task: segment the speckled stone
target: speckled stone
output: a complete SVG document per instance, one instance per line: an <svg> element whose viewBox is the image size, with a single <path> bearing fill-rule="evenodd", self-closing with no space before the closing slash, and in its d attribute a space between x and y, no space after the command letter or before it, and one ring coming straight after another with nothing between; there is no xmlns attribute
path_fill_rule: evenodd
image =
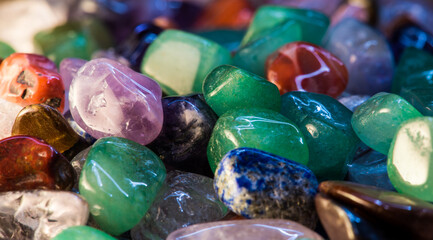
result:
<svg viewBox="0 0 433 240"><path fill-rule="evenodd" d="M268 218L289 219L300 223L308 227L314 228L317 220L317 216L314 210L314 195L316 194L318 185L317 180L312 171L300 164L290 160L257 149L247 148L239 148L228 152L219 165L216 171L214 182L214 186L220 199L228 206L231 211L249 218Z"/></svg>
<svg viewBox="0 0 433 240"><path fill-rule="evenodd" d="M273 219L255 219L253 220L242 220L224 221L200 224L198 224L185 228L180 229L172 233L168 236L167 240L174 240L178 239L189 240L200 240L204 239L209 240L238 240L242 239L255 240L271 239L274 240L303 239L320 240L324 239L319 235L311 230L300 224L289 220Z"/></svg>

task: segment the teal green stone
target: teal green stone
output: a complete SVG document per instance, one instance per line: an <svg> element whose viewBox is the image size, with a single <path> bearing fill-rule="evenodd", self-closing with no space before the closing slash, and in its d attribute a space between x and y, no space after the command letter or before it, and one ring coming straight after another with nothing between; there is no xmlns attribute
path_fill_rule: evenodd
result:
<svg viewBox="0 0 433 240"><path fill-rule="evenodd" d="M352 112L338 101L331 97L326 95L306 92L290 92L282 95L282 102L281 113L297 125L304 136L309 147L309 161L307 166L311 169L320 181L333 179L334 180L343 180L348 170L347 164L352 160L359 145L360 141L353 129L351 123Z"/></svg>
<svg viewBox="0 0 433 240"><path fill-rule="evenodd" d="M433 78L432 80L433 72L433 55L425 51L414 48L406 48L403 53L397 66L396 72L395 72L392 84L392 92L398 94L404 89L408 90L408 89L429 87L433 87Z"/></svg>
<svg viewBox="0 0 433 240"><path fill-rule="evenodd" d="M82 239L91 240L115 240L117 239L113 237L102 231L93 228L88 226L73 226L75 227L70 227L64 230L54 237L52 240L84 240Z"/></svg>
<svg viewBox="0 0 433 240"><path fill-rule="evenodd" d="M0 40L0 58L3 59L7 58L7 57L13 53L15 53L15 51L11 46L4 42L1 42Z"/></svg>
<svg viewBox="0 0 433 240"><path fill-rule="evenodd" d="M79 190L81 195L85 198L89 205L90 212L93 217L102 230L113 235L118 235L130 229L136 225L144 215L149 208L157 193L161 187L166 175L166 170L161 160L150 150L144 146L127 139L116 137L102 138L95 142L87 155L86 162L82 170L79 182Z"/></svg>
<svg viewBox="0 0 433 240"><path fill-rule="evenodd" d="M273 110L278 112L280 110L281 102L281 97L278 88L274 84L259 76L236 67L228 65L223 65L216 68L205 78L203 86L203 94L208 105L219 115L221 115L230 110L255 107L256 108L264 108Z"/></svg>
<svg viewBox="0 0 433 240"><path fill-rule="evenodd" d="M268 56L279 48L288 43L296 41L300 41L302 38L302 33L301 26L295 21L291 20L283 23L271 29L267 34L262 37L248 43L238 50L235 55L233 59L233 64L241 68L256 74L260 76L265 76L265 66L266 60Z"/></svg>
<svg viewBox="0 0 433 240"><path fill-rule="evenodd" d="M354 130L360 139L367 145L373 149L383 154L387 155L393 138L400 124L407 120L422 116L420 112L416 110L413 106L401 97L397 95L389 93L383 93L383 92L375 95L359 106L353 114L351 122Z"/></svg>
<svg viewBox="0 0 433 240"><path fill-rule="evenodd" d="M426 201L433 202L433 117L420 117L406 121L399 127L393 140L389 151L387 167L389 177L393 185L397 191Z"/></svg>
<svg viewBox="0 0 433 240"><path fill-rule="evenodd" d="M79 58L87 60L91 60L92 53L100 49L106 49L113 45L112 37L106 27L99 21L92 19L82 21L70 22L63 25L37 33L34 38L35 45L42 53L44 55L48 57L58 65L65 58Z"/></svg>
<svg viewBox="0 0 433 240"><path fill-rule="evenodd" d="M257 10L241 44L243 46L249 43L269 34L269 30L287 21L292 20L299 24L302 30L302 37L300 40L309 42L320 46L323 37L326 32L330 22L329 18L325 15L316 11L305 9L284 7L282 6L263 6Z"/></svg>
<svg viewBox="0 0 433 240"><path fill-rule="evenodd" d="M242 147L247 147L259 149L297 162L302 164L307 165L309 158L308 147L304 137L298 127L291 121L279 113L268 109L253 108L230 111L221 116L218 120L213 131L208 145L207 154L211 169L215 172L217 166L225 154L231 150Z"/></svg>
<svg viewBox="0 0 433 240"><path fill-rule="evenodd" d="M177 30L166 30L158 36L146 51L141 67L142 72L157 81L160 85L163 91L169 95L185 95L193 93L201 93L202 89L203 81L207 74L217 66L231 63L231 55L229 51L217 43L206 39L197 35Z"/></svg>
<svg viewBox="0 0 433 240"><path fill-rule="evenodd" d="M214 30L198 32L194 33L209 40L216 42L230 51L234 51L235 50L239 47L243 37L244 37L246 31L242 30L218 29L220 30Z"/></svg>
<svg viewBox="0 0 433 240"><path fill-rule="evenodd" d="M402 89L400 96L404 98L406 100L418 110L422 115L427 116L433 116L433 86L429 87L418 88L406 89Z"/></svg>

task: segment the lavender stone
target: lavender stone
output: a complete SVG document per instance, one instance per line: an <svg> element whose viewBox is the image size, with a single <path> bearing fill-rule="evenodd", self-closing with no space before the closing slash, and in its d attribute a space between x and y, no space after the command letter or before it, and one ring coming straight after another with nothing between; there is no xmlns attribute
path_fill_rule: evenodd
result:
<svg viewBox="0 0 433 240"><path fill-rule="evenodd" d="M157 137L162 127L163 113L161 101L161 96L162 92L158 84L150 78L138 73L119 63L108 59L96 59L88 62L80 68L72 82L69 95L71 113L78 125L95 138L99 138L111 136L121 137L129 139L144 145L148 144Z"/></svg>
<svg viewBox="0 0 433 240"><path fill-rule="evenodd" d="M66 113L69 109L69 98L68 98L70 86L73 79L77 74L77 72L87 61L82 59L74 58L65 58L67 59L63 59L60 63L59 70L64 84L65 90L65 97L66 95L65 102L64 113Z"/></svg>

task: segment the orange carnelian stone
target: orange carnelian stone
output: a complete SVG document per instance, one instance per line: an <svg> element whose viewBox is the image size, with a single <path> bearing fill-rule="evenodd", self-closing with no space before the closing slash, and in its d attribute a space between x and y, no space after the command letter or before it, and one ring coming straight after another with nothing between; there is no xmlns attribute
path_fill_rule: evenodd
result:
<svg viewBox="0 0 433 240"><path fill-rule="evenodd" d="M0 191L12 191L34 189L47 189L68 190L74 185L75 174L74 170L68 161L52 147L41 140L28 136L21 135L14 136L0 140Z"/></svg>
<svg viewBox="0 0 433 240"><path fill-rule="evenodd" d="M6 58L0 65L0 97L8 101L16 103L24 107L25 106L32 104L44 103L53 107L62 112L64 107L65 91L63 83L60 75L57 71L55 63L43 56L34 54L16 53Z"/></svg>
<svg viewBox="0 0 433 240"><path fill-rule="evenodd" d="M341 94L347 86L348 80L348 71L342 62L336 57L326 50L313 44L305 42L294 42L285 45L269 56L266 61L267 79L278 87L281 94L291 91L304 91L325 94L335 98Z"/></svg>

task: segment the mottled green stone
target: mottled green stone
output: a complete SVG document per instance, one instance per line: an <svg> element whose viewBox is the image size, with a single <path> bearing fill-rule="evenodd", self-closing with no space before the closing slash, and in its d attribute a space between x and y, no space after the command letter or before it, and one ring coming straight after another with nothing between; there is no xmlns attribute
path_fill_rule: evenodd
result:
<svg viewBox="0 0 433 240"><path fill-rule="evenodd" d="M392 83L392 93L400 94L403 88L407 89L418 88L423 88L429 86L433 86L432 72L433 68L433 56L427 52L414 48L406 48L403 53L398 63L397 67Z"/></svg>
<svg viewBox="0 0 433 240"><path fill-rule="evenodd" d="M254 41L268 34L269 30L281 24L290 20L296 21L301 26L302 32L302 36L301 40L313 43L313 44L320 45L323 37L326 32L330 22L329 18L325 15L316 11L305 9L284 7L282 6L263 6L257 10L251 23L242 41L241 45L243 46L250 42Z"/></svg>
<svg viewBox="0 0 433 240"><path fill-rule="evenodd" d="M65 58L79 58L87 60L90 60L92 53L99 49L105 49L111 46L113 41L111 35L103 24L97 20L90 19L82 21L70 22L63 25L37 33L34 38L35 45L42 53L44 55L48 57L58 65Z"/></svg>
<svg viewBox="0 0 433 240"><path fill-rule="evenodd" d="M387 155L393 138L400 124L405 121L413 118L423 116L414 107L405 100L399 96L394 94L381 92L375 95L359 106L353 114L352 119L352 127L360 139L367 145L373 149L383 154Z"/></svg>
<svg viewBox="0 0 433 240"><path fill-rule="evenodd" d="M431 117L419 117L404 122L399 128L392 142L388 157L388 161L387 168L389 177L391 182L398 192L413 196L429 202L433 201L433 118Z"/></svg>
<svg viewBox="0 0 433 240"><path fill-rule="evenodd" d="M219 163L225 154L231 150L242 147L248 147L263 150L297 162L306 165L309 158L308 148L304 137L297 126L291 121L279 113L268 109L250 108L230 111L221 116L217 121L208 145L207 155L212 170L215 171Z"/></svg>
<svg viewBox="0 0 433 240"><path fill-rule="evenodd" d="M84 240L82 239L91 240L115 240L117 239L113 237L102 231L93 228L88 226L73 226L75 227L70 227L64 230L54 237L52 240Z"/></svg>
<svg viewBox="0 0 433 240"><path fill-rule="evenodd" d="M347 164L353 157L360 142L352 127L351 122L352 112L338 101L331 97L326 95L306 92L290 92L282 95L282 102L281 113L296 124L304 136L309 147L309 161L307 166L313 171L319 180L327 180L331 179L338 180L342 180L345 176L348 169Z"/></svg>
<svg viewBox="0 0 433 240"><path fill-rule="evenodd" d="M238 30L224 29L220 29L218 30L214 30L198 32L194 33L209 40L216 42L230 51L232 51L236 50L239 46L245 34L245 30Z"/></svg>
<svg viewBox="0 0 433 240"><path fill-rule="evenodd" d="M177 30L166 30L157 37L147 50L142 62L141 71L158 82L165 93L169 95L185 95L193 93L201 93L202 89L203 81L207 74L217 66L231 63L231 56L229 51L220 45L214 42L193 34Z"/></svg>
<svg viewBox="0 0 433 240"><path fill-rule="evenodd" d="M15 53L15 51L11 46L4 42L1 42L0 40L0 58L3 59L7 58L7 57L13 53Z"/></svg>
<svg viewBox="0 0 433 240"><path fill-rule="evenodd" d="M114 235L118 235L130 229L140 221L152 203L164 180L166 175L166 171L162 162L154 153L144 146L127 139L116 137L102 138L95 142L87 156L86 161L81 173L79 185L80 194L84 197L89 204L90 213L102 230Z"/></svg>
<svg viewBox="0 0 433 240"><path fill-rule="evenodd" d="M236 109L257 107L255 108L264 108L279 111L281 104L281 97L278 89L274 84L259 76L236 67L228 65L223 65L216 68L205 78L203 86L203 93L206 101L213 110L219 115L221 115L230 110Z"/></svg>
<svg viewBox="0 0 433 240"><path fill-rule="evenodd" d="M265 66L266 60L268 56L279 48L288 43L296 41L300 41L302 38L302 33L301 26L295 21L290 20L283 23L269 30L266 35L253 41L252 41L245 45L237 51L233 59L233 64L241 68L261 76L265 76Z"/></svg>

